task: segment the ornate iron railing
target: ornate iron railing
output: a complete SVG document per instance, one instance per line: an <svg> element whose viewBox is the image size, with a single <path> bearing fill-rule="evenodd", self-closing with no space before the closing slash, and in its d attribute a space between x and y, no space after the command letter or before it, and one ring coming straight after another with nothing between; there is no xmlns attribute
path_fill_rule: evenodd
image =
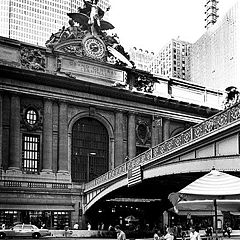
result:
<svg viewBox="0 0 240 240"><path fill-rule="evenodd" d="M90 182L85 185L85 192L95 187L113 180L127 174L128 170L140 165L144 165L149 162L158 159L168 153L175 151L188 144L196 140L204 137L211 133L229 125L234 122L240 119L240 103L239 103L209 118L201 123L194 126L167 140L161 143L139 155L128 161L120 165Z"/></svg>

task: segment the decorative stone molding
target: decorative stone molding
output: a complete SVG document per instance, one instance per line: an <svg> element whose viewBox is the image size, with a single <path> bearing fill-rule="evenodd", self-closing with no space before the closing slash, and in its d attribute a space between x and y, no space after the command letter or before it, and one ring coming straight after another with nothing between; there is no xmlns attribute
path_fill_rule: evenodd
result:
<svg viewBox="0 0 240 240"><path fill-rule="evenodd" d="M150 144L151 142L151 132L150 128L151 124L149 119L145 118L140 118L136 119L136 139L137 144L142 145Z"/></svg>
<svg viewBox="0 0 240 240"><path fill-rule="evenodd" d="M29 131L42 130L43 128L43 109L41 106L34 104L29 104L27 105L22 105L21 108L21 128L25 129ZM27 121L27 115L28 111L32 111L31 110L35 112L36 114L36 119L35 123L33 122L32 124Z"/></svg>
<svg viewBox="0 0 240 240"><path fill-rule="evenodd" d="M24 47L20 50L20 59L22 67L32 70L43 71L45 71L46 67L45 61L46 63L45 57L41 52L39 49L32 49Z"/></svg>

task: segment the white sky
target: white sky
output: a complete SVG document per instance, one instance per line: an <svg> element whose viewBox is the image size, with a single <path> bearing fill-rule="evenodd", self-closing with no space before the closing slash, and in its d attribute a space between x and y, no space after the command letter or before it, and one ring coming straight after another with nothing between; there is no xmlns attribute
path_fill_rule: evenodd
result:
<svg viewBox="0 0 240 240"><path fill-rule="evenodd" d="M205 31L204 25L205 11L204 5L207 0L150 0L146 1L142 0L110 0L111 6L109 13L109 20L116 28L112 31L117 33L120 39L120 42L127 51L129 47L134 46L146 50L158 52L170 39L179 37L179 39L184 41L195 42ZM240 0L218 0L219 16L220 20L226 11L236 2Z"/></svg>

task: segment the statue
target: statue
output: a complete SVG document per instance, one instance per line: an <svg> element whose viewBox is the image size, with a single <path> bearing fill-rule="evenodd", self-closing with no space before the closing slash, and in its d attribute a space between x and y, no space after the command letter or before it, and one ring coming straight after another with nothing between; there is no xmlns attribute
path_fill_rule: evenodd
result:
<svg viewBox="0 0 240 240"><path fill-rule="evenodd" d="M224 109L226 109L232 106L240 101L240 94L236 87L232 86L225 88L226 93L226 97L223 103L224 105Z"/></svg>
<svg viewBox="0 0 240 240"><path fill-rule="evenodd" d="M86 56L103 61L106 61L112 64L120 66L126 66L132 68L134 67L134 63L130 61L130 56L124 49L121 45L118 36L115 34L109 35L106 30L114 29L114 26L110 23L102 19L106 11L109 11L110 7L107 8L105 12L101 9L98 4L99 0L83 0L84 6L78 8L78 12L72 13L66 13L70 18L68 27L64 27L56 33L51 35L50 39L46 42L46 46L50 48L60 50L78 56ZM70 44L65 44L68 40Z"/></svg>
<svg viewBox="0 0 240 240"><path fill-rule="evenodd" d="M102 30L107 30L115 28L112 24L102 19L105 13L98 5L98 0L94 0L88 1L84 0L84 7L82 8L78 8L78 13L68 13L68 16L81 25L86 29L90 29L89 30L93 36L94 34L95 36L100 35ZM109 8L108 6L107 11L109 11L110 7Z"/></svg>
<svg viewBox="0 0 240 240"><path fill-rule="evenodd" d="M48 47L52 47L60 41L60 38L65 30L65 26L63 26L61 30L60 28L58 32L53 34L53 32L49 40L46 41L45 45Z"/></svg>

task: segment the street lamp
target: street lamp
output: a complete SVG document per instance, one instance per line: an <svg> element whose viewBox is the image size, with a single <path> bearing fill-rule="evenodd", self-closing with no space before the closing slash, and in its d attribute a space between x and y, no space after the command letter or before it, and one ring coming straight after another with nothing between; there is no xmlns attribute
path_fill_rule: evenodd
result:
<svg viewBox="0 0 240 240"><path fill-rule="evenodd" d="M90 178L90 156L95 156L96 154L96 152L91 152L87 154L87 182L89 182Z"/></svg>

